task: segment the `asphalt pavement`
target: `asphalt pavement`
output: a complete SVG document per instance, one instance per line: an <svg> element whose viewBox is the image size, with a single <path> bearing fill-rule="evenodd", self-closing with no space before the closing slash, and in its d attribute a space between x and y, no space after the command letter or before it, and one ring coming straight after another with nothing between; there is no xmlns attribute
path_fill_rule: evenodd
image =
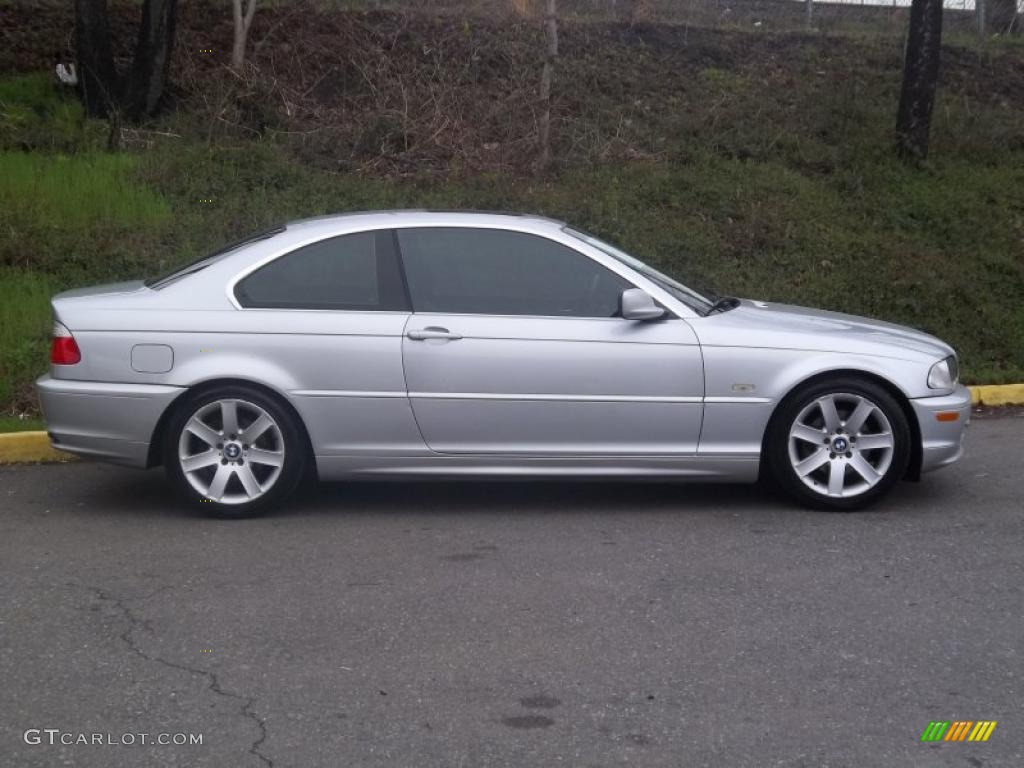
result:
<svg viewBox="0 0 1024 768"><path fill-rule="evenodd" d="M957 466L902 486L875 511L841 515L802 510L751 487L650 484L499 483L331 484L309 491L289 510L263 519L236 522L205 520L179 505L161 474L85 463L0 469L0 766L192 767L441 766L961 766L978 768L1024 765L1024 419L1018 414L971 424L966 458ZM920 742L925 726L934 721L997 720L988 742ZM140 733L149 740L201 736L202 744L141 744Z"/></svg>

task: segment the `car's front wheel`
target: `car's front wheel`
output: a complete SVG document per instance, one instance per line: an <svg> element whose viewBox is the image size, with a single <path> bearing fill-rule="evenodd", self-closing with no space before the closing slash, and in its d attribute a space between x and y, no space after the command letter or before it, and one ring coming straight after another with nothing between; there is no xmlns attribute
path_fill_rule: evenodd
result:
<svg viewBox="0 0 1024 768"><path fill-rule="evenodd" d="M212 517L241 518L262 513L284 500L294 489L303 475L306 462L305 444L295 418L273 398L254 387L239 385L206 390L190 396L176 408L165 433L163 456L168 478L184 495Z"/></svg>
<svg viewBox="0 0 1024 768"><path fill-rule="evenodd" d="M772 421L766 441L767 461L774 478L784 491L806 505L821 509L850 510L861 508L877 500L892 488L905 474L911 453L911 431L904 410L887 390L869 379L837 378L820 381L798 390L784 401Z"/></svg>

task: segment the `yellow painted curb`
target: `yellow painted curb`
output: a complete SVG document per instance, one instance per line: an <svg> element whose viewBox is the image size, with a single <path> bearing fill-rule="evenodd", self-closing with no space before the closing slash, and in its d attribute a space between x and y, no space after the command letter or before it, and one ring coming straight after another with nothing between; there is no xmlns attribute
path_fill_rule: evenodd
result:
<svg viewBox="0 0 1024 768"><path fill-rule="evenodd" d="M55 450L51 445L46 431L28 431L26 432L4 433L0 434L0 464L35 462L43 462L66 461L74 459L70 454Z"/></svg>
<svg viewBox="0 0 1024 768"><path fill-rule="evenodd" d="M969 386L973 403L994 406L1024 404L1024 384L1008 384L1006 385L991 385Z"/></svg>

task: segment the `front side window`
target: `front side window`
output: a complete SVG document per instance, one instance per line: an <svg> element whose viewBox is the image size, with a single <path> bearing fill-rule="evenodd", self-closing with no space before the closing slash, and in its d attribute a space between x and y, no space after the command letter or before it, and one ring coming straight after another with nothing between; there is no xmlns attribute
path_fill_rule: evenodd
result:
<svg viewBox="0 0 1024 768"><path fill-rule="evenodd" d="M322 240L299 248L267 264L241 280L234 289L239 305L248 308L269 308L383 311L408 309L408 304L402 284L393 235L389 230L356 233Z"/></svg>
<svg viewBox="0 0 1024 768"><path fill-rule="evenodd" d="M703 315L710 311L715 304L716 298L690 288L612 245L585 233L566 227L563 231L600 250L643 275L692 309Z"/></svg>
<svg viewBox="0 0 1024 768"><path fill-rule="evenodd" d="M607 318L618 316L621 293L632 286L624 279L579 252L543 237L514 231L450 227L398 229L397 233L414 310L419 312Z"/></svg>

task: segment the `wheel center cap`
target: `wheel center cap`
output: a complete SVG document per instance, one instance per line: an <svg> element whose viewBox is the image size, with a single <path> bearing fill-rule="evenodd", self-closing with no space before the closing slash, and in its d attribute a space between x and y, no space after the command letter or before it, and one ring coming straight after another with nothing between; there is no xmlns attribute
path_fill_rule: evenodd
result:
<svg viewBox="0 0 1024 768"><path fill-rule="evenodd" d="M237 459L241 454L241 449L239 445L235 443L229 443L224 446L224 454L227 459Z"/></svg>
<svg viewBox="0 0 1024 768"><path fill-rule="evenodd" d="M849 443L847 438L843 436L838 436L833 439L832 446L834 452L839 453L844 453L848 451L849 447Z"/></svg>

